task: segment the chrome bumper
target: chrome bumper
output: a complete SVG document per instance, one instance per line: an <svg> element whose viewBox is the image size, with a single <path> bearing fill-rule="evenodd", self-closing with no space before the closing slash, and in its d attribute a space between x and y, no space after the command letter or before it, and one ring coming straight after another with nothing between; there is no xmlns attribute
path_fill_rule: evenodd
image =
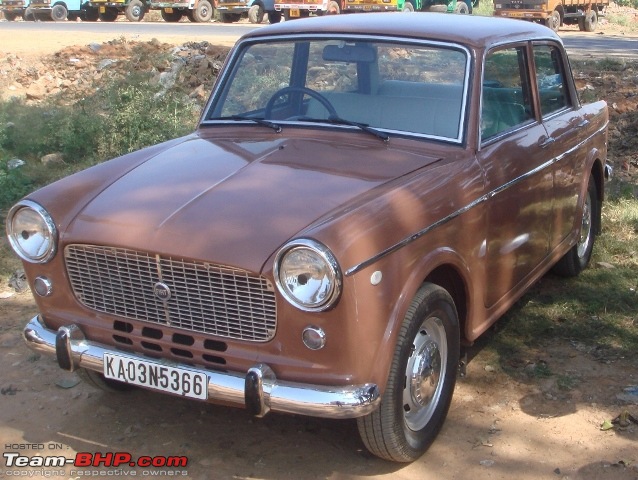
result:
<svg viewBox="0 0 638 480"><path fill-rule="evenodd" d="M374 384L343 386L330 386L305 384L278 380L272 370L266 364L256 364L244 374L230 372L226 373L215 372L195 367L187 367L208 377L208 401L212 403L228 403L247 408L253 414L260 417L272 411L328 418L353 418L365 415L375 410L380 402L379 388ZM79 327L73 325L62 327L56 332L45 327L39 316L35 316L22 331L27 345L34 350L46 354L55 355L61 368L72 371L83 367L103 374L103 358L105 353L122 354L118 350L86 340ZM158 361L126 352L126 356L145 361ZM174 366L180 365L163 362Z"/></svg>

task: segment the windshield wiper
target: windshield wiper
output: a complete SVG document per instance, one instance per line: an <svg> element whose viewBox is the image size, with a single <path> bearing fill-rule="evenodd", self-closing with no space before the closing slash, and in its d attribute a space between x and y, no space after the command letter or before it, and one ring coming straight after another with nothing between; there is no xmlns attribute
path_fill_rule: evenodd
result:
<svg viewBox="0 0 638 480"><path fill-rule="evenodd" d="M349 120L336 116L331 116L327 119L320 119L308 117L301 117L296 120L300 121L328 123L338 125L353 126L358 128L376 137L381 139L385 142L388 142L390 137L386 134L366 124Z"/></svg>
<svg viewBox="0 0 638 480"><path fill-rule="evenodd" d="M221 117L216 120L226 120L247 121L251 121L263 126L273 129L277 133L281 133L282 127L278 124L262 118L252 117L241 115L234 115L227 117Z"/></svg>

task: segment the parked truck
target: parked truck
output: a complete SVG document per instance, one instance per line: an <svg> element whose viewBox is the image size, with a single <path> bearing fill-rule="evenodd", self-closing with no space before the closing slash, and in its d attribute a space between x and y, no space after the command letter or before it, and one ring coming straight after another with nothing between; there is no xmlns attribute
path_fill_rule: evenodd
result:
<svg viewBox="0 0 638 480"><path fill-rule="evenodd" d="M395 11L399 10L398 5L398 0L275 0L275 11L281 14L286 20L314 15L335 14L350 12L366 12Z"/></svg>
<svg viewBox="0 0 638 480"><path fill-rule="evenodd" d="M214 11L212 0L151 0L150 4L150 8L154 10L161 10L161 15L164 21L169 22L179 22L185 15L191 22L202 23L211 21Z"/></svg>
<svg viewBox="0 0 638 480"><path fill-rule="evenodd" d="M4 16L7 21L14 21L19 18L23 18L26 9L29 5L29 0L0 0L0 11Z"/></svg>
<svg viewBox="0 0 638 480"><path fill-rule="evenodd" d="M609 0L502 0L495 0L494 15L531 21L543 24L556 31L563 25L578 24L580 31L595 32L599 18L605 15L606 8L609 4Z"/></svg>
<svg viewBox="0 0 638 480"><path fill-rule="evenodd" d="M69 20L74 20L78 18L89 21L97 21L99 16L98 9L90 5L89 1L85 0L31 0L25 11L24 16L25 20L50 19L57 22Z"/></svg>
<svg viewBox="0 0 638 480"><path fill-rule="evenodd" d="M90 5L99 10L99 20L106 22L112 22L116 20L120 14L124 14L129 21L133 22L137 22L141 21L150 8L150 4L145 1L147 0L90 0Z"/></svg>
<svg viewBox="0 0 638 480"><path fill-rule="evenodd" d="M246 15L250 22L254 24L260 24L267 16L269 23L277 23L281 21L282 13L275 11L274 0L217 0L216 8L219 14L220 20L224 23L231 23L239 20Z"/></svg>
<svg viewBox="0 0 638 480"><path fill-rule="evenodd" d="M479 0L398 0L398 10L405 12L421 11L442 12L464 14L471 14L474 7L478 5Z"/></svg>

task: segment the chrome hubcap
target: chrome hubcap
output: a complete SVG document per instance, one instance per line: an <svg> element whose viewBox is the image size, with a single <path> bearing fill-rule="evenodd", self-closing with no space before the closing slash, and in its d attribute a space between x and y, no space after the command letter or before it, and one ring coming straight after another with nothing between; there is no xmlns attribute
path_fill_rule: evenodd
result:
<svg viewBox="0 0 638 480"><path fill-rule="evenodd" d="M582 259L585 255L590 241L591 233L592 235L591 228L592 219L591 204L592 200L590 195L588 193L583 210L582 223L581 225L580 236L577 248L578 257Z"/></svg>
<svg viewBox="0 0 638 480"><path fill-rule="evenodd" d="M406 371L406 378L403 396L403 407L405 423L412 431L418 431L425 427L431 418L439 401L446 369L446 361L448 353L445 330L440 319L436 318L428 318L423 323L413 342L411 355L408 360Z"/></svg>

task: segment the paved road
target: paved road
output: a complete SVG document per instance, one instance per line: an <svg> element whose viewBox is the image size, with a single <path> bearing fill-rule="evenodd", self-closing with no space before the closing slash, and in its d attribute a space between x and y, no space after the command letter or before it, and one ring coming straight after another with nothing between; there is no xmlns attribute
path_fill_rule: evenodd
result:
<svg viewBox="0 0 638 480"><path fill-rule="evenodd" d="M170 24L162 22L150 22L132 23L124 21L112 22L114 23L70 22L55 23L51 22L0 22L0 50L4 36L18 34L26 34L46 41L50 38L55 38L56 34L81 33L85 36L93 33L100 36L109 35L113 38L125 37L132 39L146 39L155 37L161 40L183 38L183 42L207 40L212 43L220 42L226 44L231 44L241 35L259 26L246 23L228 24L210 23L206 24L184 23ZM571 57L580 59L612 57L638 60L638 36L630 37L597 33L587 33L572 31L559 31Z"/></svg>

